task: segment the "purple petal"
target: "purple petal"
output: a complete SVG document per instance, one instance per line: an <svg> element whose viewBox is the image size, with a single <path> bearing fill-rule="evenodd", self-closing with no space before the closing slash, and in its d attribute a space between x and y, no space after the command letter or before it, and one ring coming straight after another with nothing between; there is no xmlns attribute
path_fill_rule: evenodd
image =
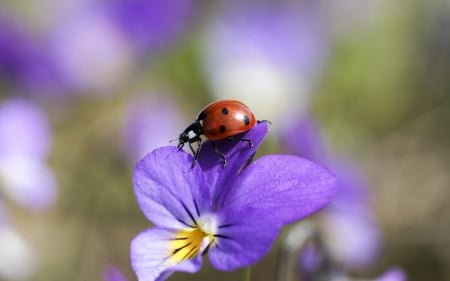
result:
<svg viewBox="0 0 450 281"><path fill-rule="evenodd" d="M0 104L0 157L15 156L37 157L43 159L47 156L51 143L51 137L49 125L45 115L40 109L30 102L22 99L10 99Z"/></svg>
<svg viewBox="0 0 450 281"><path fill-rule="evenodd" d="M7 196L23 206L27 208L36 210L47 208L53 204L56 198L57 192L56 181L52 170L43 162L33 158L15 157L6 158L0 159L0 177L3 181L3 191Z"/></svg>
<svg viewBox="0 0 450 281"><path fill-rule="evenodd" d="M280 136L280 141L285 151L289 152L302 157L319 163L324 164L328 161L327 158L328 153L327 146L324 140L319 126L312 116L303 117L299 122L295 121L294 124L288 122L284 128L282 128L282 132Z"/></svg>
<svg viewBox="0 0 450 281"><path fill-rule="evenodd" d="M230 5L224 5L224 11L212 21L207 23L203 42L205 46L204 58L206 71L214 95L219 98L227 98L231 93L236 98L246 101L257 115L269 119L276 124L284 123L287 116L291 117L293 112L298 113L303 112L310 102L313 87L321 73L329 52L328 33L324 25L325 21L318 1L289 1L285 2L263 1L252 1L251 5L246 1L235 1Z"/></svg>
<svg viewBox="0 0 450 281"><path fill-rule="evenodd" d="M141 209L148 219L158 226L163 226L168 228L192 226L194 224L193 219L199 217L201 213L210 210L210 201L209 188L198 165L192 167L192 163L193 159L191 155L172 146L159 148L148 154L136 165L133 178L134 184L134 189L137 201Z"/></svg>
<svg viewBox="0 0 450 281"><path fill-rule="evenodd" d="M241 168L247 164L251 158L256 152L258 148L268 133L269 125L268 121L263 121L256 124L256 126L250 130L242 134L235 136L235 140L228 140L228 139L216 141L217 146L227 159L227 166L223 168L223 161L219 155L214 150L210 141L204 142L201 147L201 151L198 161L204 173L207 180L211 187L212 201L214 205L220 205L219 199L225 189L223 188L228 186L228 182L233 179L237 175ZM239 141L239 139L248 139L252 141L252 147L245 141Z"/></svg>
<svg viewBox="0 0 450 281"><path fill-rule="evenodd" d="M408 280L407 276L404 270L400 268L392 268L386 272L381 276L373 280L376 281L404 281Z"/></svg>
<svg viewBox="0 0 450 281"><path fill-rule="evenodd" d="M5 81L15 80L16 83L23 73L24 68L27 66L30 53L30 47L28 35L18 23L14 21L13 17L8 16L2 11L0 15L0 76L4 79L6 77Z"/></svg>
<svg viewBox="0 0 450 281"><path fill-rule="evenodd" d="M112 266L108 266L104 271L103 276L104 274L104 276L103 280L106 281L128 281L128 280L120 270L116 267Z"/></svg>
<svg viewBox="0 0 450 281"><path fill-rule="evenodd" d="M352 163L347 160L336 158L338 157L334 157L328 162L330 162L329 166L337 176L338 178L340 188L336 195L336 198L330 206L330 211L347 212L347 213L360 214L366 217L371 208L370 193L367 182L363 179L362 174Z"/></svg>
<svg viewBox="0 0 450 281"><path fill-rule="evenodd" d="M371 209L370 194L367 188L367 183L361 178L361 174L356 169L356 168L346 161L335 159L331 165L338 178L340 188L332 202L328 205L326 213L324 211L323 221L327 231L333 234L333 239L327 241L334 257L336 259L347 267L357 269L362 267L371 265L377 258L379 254L381 239L381 234Z"/></svg>
<svg viewBox="0 0 450 281"><path fill-rule="evenodd" d="M273 216L271 210L266 210L250 208L243 208L239 209L231 208L225 208L218 214L221 219L221 225L224 227L219 227L219 234L216 245L211 247L208 255L211 262L214 267L220 270L229 271L242 267L251 265L255 263L268 253L272 244L278 235L280 228L280 222L277 218Z"/></svg>
<svg viewBox="0 0 450 281"><path fill-rule="evenodd" d="M277 216L282 223L285 224L298 220L311 214L326 205L331 199L337 190L337 184L335 176L329 171L322 167L308 160L299 157L287 155L272 155L262 157L250 165L229 187L229 192L225 199L225 204L229 206L249 206L268 209Z"/></svg>
<svg viewBox="0 0 450 281"><path fill-rule="evenodd" d="M132 240L130 249L131 265L139 280L151 281L156 280L165 280L169 275L175 271L181 271L193 273L197 271L201 268L202 262L201 255L177 264L174 260L169 258L172 253L172 240L175 236L175 233L171 231L159 228L151 228L142 232Z"/></svg>
<svg viewBox="0 0 450 281"><path fill-rule="evenodd" d="M0 76L3 82L11 83L21 91L28 93L45 95L60 93L60 78L58 70L55 66L45 44L38 38L34 36L18 20L0 11Z"/></svg>
<svg viewBox="0 0 450 281"><path fill-rule="evenodd" d="M187 0L168 0L164 1L148 0L121 0L114 2L109 8L112 13L113 18L128 37L140 50L152 50L161 48L171 42L181 33L186 29L191 18L195 1Z"/></svg>
<svg viewBox="0 0 450 281"><path fill-rule="evenodd" d="M182 118L179 110L173 101L160 95L152 95L139 97L134 99L130 103L125 114L124 131L124 149L129 159L134 163L141 159L147 153L155 148L168 145L170 140L174 139L177 135L182 125ZM164 122L161 122L161 116L164 116Z"/></svg>
<svg viewBox="0 0 450 281"><path fill-rule="evenodd" d="M324 241L330 250L332 256L337 261L348 268L360 269L369 266L375 261L378 256L380 248L380 235L379 230L373 218L361 216L359 213L352 213L324 212L321 218L326 231L331 235L332 239L328 239Z"/></svg>
<svg viewBox="0 0 450 281"><path fill-rule="evenodd" d="M230 5L216 22L211 23L207 34L208 38L208 53L212 69L215 63L221 66L225 63L234 63L258 57L264 58L271 61L273 65L293 69L302 74L300 77L315 78L323 64L328 52L328 35L321 14L320 5L311 2L307 4L293 5L268 4L254 5ZM238 60L239 61L230 60L230 57Z"/></svg>
<svg viewBox="0 0 450 281"><path fill-rule="evenodd" d="M311 242L307 242L303 247L300 254L299 261L299 266L302 273L306 275L311 274L313 274L318 271L319 268L323 262L323 255L315 244Z"/></svg>
<svg viewBox="0 0 450 281"><path fill-rule="evenodd" d="M83 92L107 95L117 93L117 87L129 77L134 60L129 43L117 28L114 23L99 10L92 7L81 7L76 9L62 19L55 25L50 37L49 46L51 53L61 73L62 79L67 88L70 88L72 92L79 93Z"/></svg>

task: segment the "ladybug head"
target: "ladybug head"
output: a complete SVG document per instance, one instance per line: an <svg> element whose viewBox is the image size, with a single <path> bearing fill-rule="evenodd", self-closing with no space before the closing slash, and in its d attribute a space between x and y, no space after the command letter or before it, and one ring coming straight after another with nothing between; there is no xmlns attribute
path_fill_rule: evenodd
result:
<svg viewBox="0 0 450 281"><path fill-rule="evenodd" d="M201 124L199 121L195 121L187 127L179 136L178 140L179 140L178 148L182 148L183 147L185 143L191 143L196 142L201 140L200 137L202 133L202 129Z"/></svg>

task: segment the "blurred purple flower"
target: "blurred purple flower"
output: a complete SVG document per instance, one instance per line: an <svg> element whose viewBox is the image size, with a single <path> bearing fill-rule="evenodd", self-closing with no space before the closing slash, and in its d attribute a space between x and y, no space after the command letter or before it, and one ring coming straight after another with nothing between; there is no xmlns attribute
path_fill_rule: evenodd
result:
<svg viewBox="0 0 450 281"><path fill-rule="evenodd" d="M117 86L130 76L132 67L135 59L130 44L116 25L100 7L90 2L72 9L70 13L66 12L65 17L58 22L49 33L49 49L60 71L68 91L75 93L90 93L110 95L116 93Z"/></svg>
<svg viewBox="0 0 450 281"><path fill-rule="evenodd" d="M104 271L103 276L103 280L106 281L128 281L128 280L122 272L116 267L112 266L108 266Z"/></svg>
<svg viewBox="0 0 450 281"><path fill-rule="evenodd" d="M48 155L51 144L51 135L49 125L45 115L42 111L29 101L22 99L11 99L9 100L4 100L0 105L0 157L17 156L27 157L25 156L41 159L45 159Z"/></svg>
<svg viewBox="0 0 450 281"><path fill-rule="evenodd" d="M378 257L380 244L380 232L371 209L370 195L366 183L361 176L360 172L348 161L338 158L332 154L320 132L319 127L311 117L306 117L293 126L284 128L284 132L281 136L282 145L285 151L298 155L319 163L333 170L337 176L340 188L334 199L327 207L321 216L321 222L327 231L326 238L324 242L330 250L332 257L347 267L356 269L370 265Z"/></svg>
<svg viewBox="0 0 450 281"><path fill-rule="evenodd" d="M347 267L359 269L369 266L377 259L380 250L381 234L372 210L372 206L367 185L360 177L360 172L345 161L341 160L328 166L335 169L339 184L340 189L332 203L322 215L321 222L329 232L328 239L324 241L330 249L333 257Z"/></svg>
<svg viewBox="0 0 450 281"><path fill-rule="evenodd" d="M314 1L305 1L293 3L275 4L252 2L252 5L235 1L207 25L204 42L205 48L205 68L215 96L219 98L230 98L230 92L234 98L245 101L256 113L276 123L284 118L283 112L301 112L309 103L309 97L328 55L328 34L320 6Z"/></svg>
<svg viewBox="0 0 450 281"><path fill-rule="evenodd" d="M309 280L306 276L310 275L314 275L315 272L319 272L324 263L323 260L324 260L323 253L316 248L317 246L313 243L307 243L303 247L299 257L300 262L300 266L302 275L303 275L302 280Z"/></svg>
<svg viewBox="0 0 450 281"><path fill-rule="evenodd" d="M155 226L140 233L131 243L131 254L132 266L139 280L163 280L175 271L197 272L202 265L202 254L208 254L211 264L219 270L229 271L256 263L269 251L282 226L305 217L327 204L336 191L334 176L328 171L305 159L288 155L272 155L264 156L249 165L248 161L267 134L268 126L267 122L262 122L249 131L236 137L253 140L253 147L249 148L247 142L217 141L217 145L227 158L228 165L223 168L223 163L209 141L203 143L198 164L192 167L193 156L175 147L164 147L153 151L137 164L133 177L136 199L142 211Z"/></svg>
<svg viewBox="0 0 450 281"><path fill-rule="evenodd" d="M12 79L16 80L21 75L25 65L27 64L27 57L30 51L30 46L27 41L28 41L24 31L14 24L12 20L1 14L0 15L0 77L6 81Z"/></svg>
<svg viewBox="0 0 450 281"><path fill-rule="evenodd" d="M32 94L47 95L56 93L61 85L58 71L47 50L47 47L44 42L35 36L15 19L0 13L0 81L17 90Z"/></svg>
<svg viewBox="0 0 450 281"><path fill-rule="evenodd" d="M376 281L406 281L408 280L407 275L403 269L399 268L392 268L387 271L381 276L373 280Z"/></svg>
<svg viewBox="0 0 450 281"><path fill-rule="evenodd" d="M380 277L372 279L364 279L354 278L348 275L342 268L340 264L336 264L336 262L330 254L328 250L329 250L323 242L320 232L309 224L303 222L298 224L297 224L289 231L285 241L285 246L292 246L296 249L300 248L300 253L298 256L298 270L302 281L309 281L322 280L339 281L343 280L352 281L360 281L364 280L369 281L405 281L407 280L405 272L399 268L392 268L387 271ZM351 241L351 236L347 239ZM293 239L297 240L295 243Z"/></svg>
<svg viewBox="0 0 450 281"><path fill-rule="evenodd" d="M23 206L30 209L37 209L46 208L54 202L56 195L56 181L52 171L45 162L51 143L51 136L48 122L43 112L30 102L20 99L11 99L0 103L0 180L3 193Z"/></svg>
<svg viewBox="0 0 450 281"><path fill-rule="evenodd" d="M179 110L173 101L162 95L147 95L138 97L130 101L125 111L123 129L123 148L130 161L133 165L139 160L143 158L147 153L155 148L168 145L170 140L172 140L178 136L180 130L183 126L184 122Z"/></svg>
<svg viewBox="0 0 450 281"><path fill-rule="evenodd" d="M189 0L167 0L163 1L153 0L119 0L112 2L106 3L106 9L108 9L112 18L117 24L127 38L127 41L131 42L137 49L139 53L144 53L165 47L174 41L187 27L192 19L195 1Z"/></svg>

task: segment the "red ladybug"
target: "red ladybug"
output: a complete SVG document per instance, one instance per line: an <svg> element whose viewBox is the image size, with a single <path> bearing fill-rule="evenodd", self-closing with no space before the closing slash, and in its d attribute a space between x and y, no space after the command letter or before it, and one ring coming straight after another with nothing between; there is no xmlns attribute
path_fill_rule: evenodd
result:
<svg viewBox="0 0 450 281"><path fill-rule="evenodd" d="M244 103L236 100L221 100L210 104L203 109L198 115L195 121L191 124L180 134L178 139L179 141L178 148L183 148L184 144L187 142L192 152L195 160L193 166L198 158L202 140L199 136L203 135L208 139L212 141L212 145L214 149L224 161L224 166L226 166L226 159L224 155L217 147L214 141L228 138L232 139L233 136L243 132L247 131L256 125L257 122L253 113ZM251 140L246 139L242 139L239 141L247 141L251 147L252 145ZM195 142L198 144L198 148L194 149L191 144Z"/></svg>

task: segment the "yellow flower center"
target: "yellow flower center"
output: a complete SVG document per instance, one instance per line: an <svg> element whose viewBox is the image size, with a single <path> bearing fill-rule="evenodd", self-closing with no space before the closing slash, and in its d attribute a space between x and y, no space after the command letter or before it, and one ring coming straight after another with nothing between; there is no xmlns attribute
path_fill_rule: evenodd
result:
<svg viewBox="0 0 450 281"><path fill-rule="evenodd" d="M177 232L175 237L172 241L171 248L172 250L171 255L171 259L175 262L180 262L191 258L196 256L208 246L214 242L215 238L212 234L205 233L199 226L193 229L185 229ZM202 243L206 237L206 243Z"/></svg>

